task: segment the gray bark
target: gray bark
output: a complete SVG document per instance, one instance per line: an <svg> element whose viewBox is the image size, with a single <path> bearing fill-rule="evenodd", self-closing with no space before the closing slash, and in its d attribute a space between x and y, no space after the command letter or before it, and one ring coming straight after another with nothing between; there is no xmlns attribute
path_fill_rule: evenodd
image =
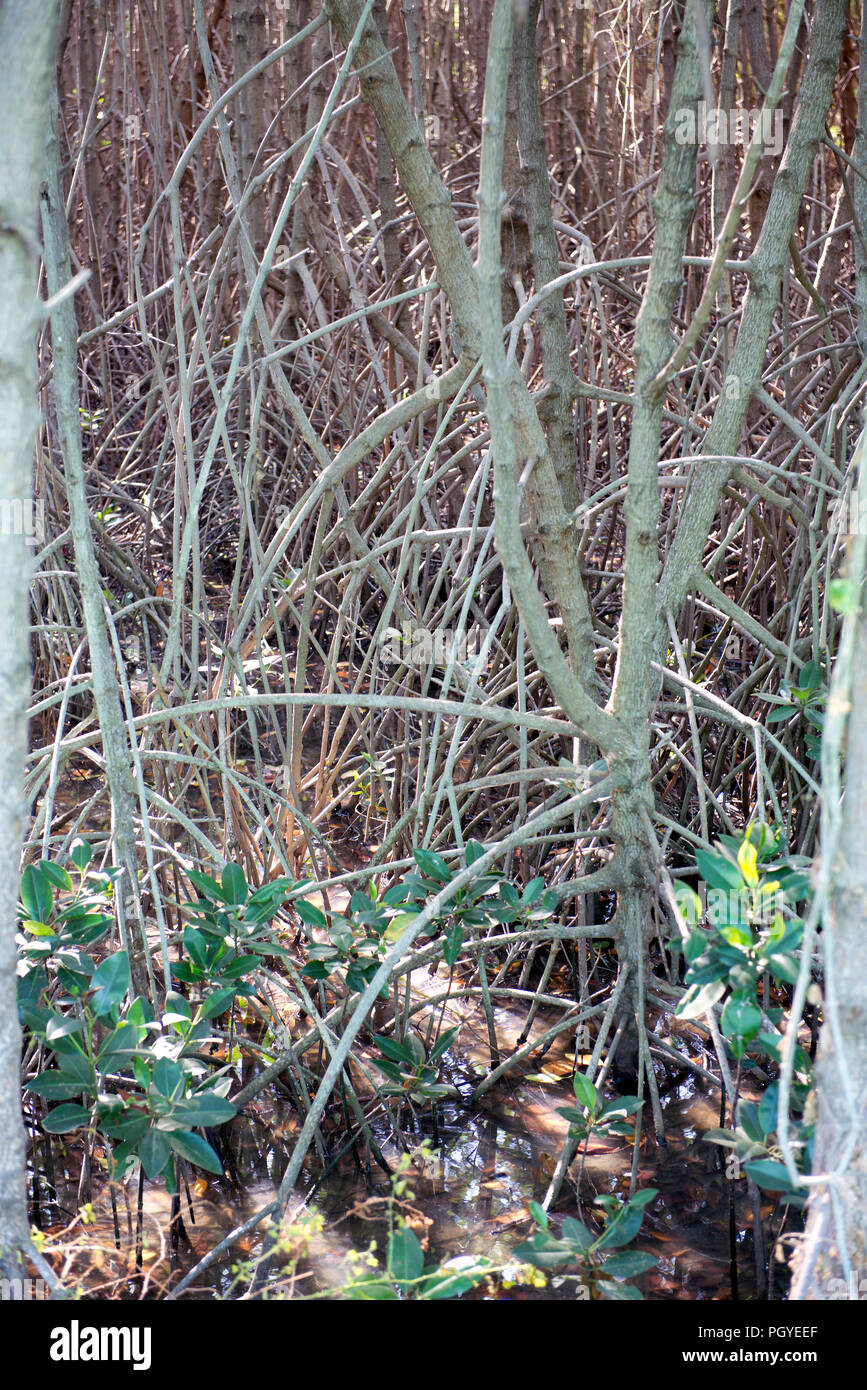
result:
<svg viewBox="0 0 867 1390"><path fill-rule="evenodd" d="M760 382L764 358L779 299L780 282L789 256L789 245L817 148L823 135L839 61L846 10L845 0L818 0L815 13L808 60L787 145L774 184L765 220L751 261L750 284L726 382L701 451L709 460L697 468L683 505L675 539L667 557L658 592L659 642L666 641L665 613L677 614L685 601L712 525L718 503L733 466L711 461L711 457L736 455L750 400Z"/></svg>
<svg viewBox="0 0 867 1390"><path fill-rule="evenodd" d="M515 83L517 91L517 119L524 191L536 290L559 277L559 249L553 221L541 103L536 29L542 0L533 0L525 20L515 30ZM579 503L575 449L573 375L562 290L548 295L539 307L539 325L546 382L551 393L542 408L556 473L566 509L571 512Z"/></svg>
<svg viewBox="0 0 867 1390"><path fill-rule="evenodd" d="M841 830L833 862L833 886L830 903L824 915L822 948L825 970L824 1018L815 1073L818 1112L812 1171L823 1180L811 1189L805 1236L797 1251L791 1298L817 1300L844 1297L864 1298L867 1286L867 1216L867 994L864 987L867 976L867 846L863 831L864 807L867 802L867 618L862 612L857 619L849 694L852 708L849 720Z"/></svg>
<svg viewBox="0 0 867 1390"><path fill-rule="evenodd" d="M679 112L696 108L703 92L694 11L691 5L685 9L669 111L664 129L660 181L654 200L656 223L650 274L636 326L636 373L625 504L626 535L620 640L611 704L615 717L632 732L636 743L611 804L616 863L622 866L624 887L618 896L617 919L621 942L618 953L630 979L628 995L635 1016L643 1019L644 1003L638 981L649 935L648 895L654 869L654 856L647 830L654 803L650 783L650 721L654 696L651 665L656 637L655 593L659 567L658 531L660 508L658 480L663 401L654 383L670 351L672 314L682 285L682 267L687 235L694 212L697 142L679 143L675 133Z"/></svg>
<svg viewBox="0 0 867 1390"><path fill-rule="evenodd" d="M21 1035L17 1011L16 926L20 876L20 853L27 811L24 793L29 688L29 587L32 559L24 524L14 525L16 518L32 519L32 463L38 418L34 405L36 394L36 335L40 313L35 291L38 256L36 237L40 169L57 44L59 1L1 0L0 11L0 261L0 500L13 525L4 524L0 540L0 751L0 1266L8 1278L20 1273L21 1256L29 1242L25 1186L26 1144L21 1115L20 1084Z"/></svg>
<svg viewBox="0 0 867 1390"><path fill-rule="evenodd" d="M103 585L96 562L86 492L82 450L77 357L77 328L73 297L67 294L54 308L50 319L53 353L53 388L79 588L90 651L93 695L102 735L107 780L111 796L113 837L117 859L126 871L116 898L121 942L129 955L134 992L156 1000L138 883L135 823L135 793L129 745L118 695L118 681L103 609ZM61 182L55 95L46 146L46 179L42 189L41 204L46 278L49 295L56 295L72 277L64 194ZM168 960L164 957L164 970L168 975Z"/></svg>
<svg viewBox="0 0 867 1390"><path fill-rule="evenodd" d="M510 392L517 445L528 475L525 494L535 526L538 560L546 585L560 607L571 659L570 670L554 637L518 527L498 527L498 547L538 664L565 713L599 747L623 746L626 741L612 718L598 708L587 689L595 685L592 623L585 589L552 456L525 381L516 370L510 373ZM435 257L438 279L449 299L464 354L477 359L481 352L479 291L472 260L454 218L449 195L427 149L421 131L410 110L393 65L372 20L366 26L356 59L363 93L389 145L403 187ZM344 43L349 44L361 12L355 0L328 0L326 7ZM507 552L499 545L506 536Z"/></svg>
<svg viewBox="0 0 867 1390"><path fill-rule="evenodd" d="M843 797L837 838L834 775L828 780L823 766L822 853L832 856L832 891L823 919L822 951L825 979L823 1022L815 1074L817 1113L813 1173L821 1179L810 1191L805 1238L796 1251L791 1299L864 1298L867 1288L867 1232L867 993L864 986L867 979L867 847L863 831L864 807L867 802L867 616L863 610L844 627L831 693L852 707L848 722ZM867 262L855 233L857 336L863 353L867 344ZM860 83L855 158L861 168L867 154L867 93ZM850 542L849 569L852 580L863 576L867 538L858 535ZM867 206L864 180L856 177L853 198L861 226ZM862 18L860 49L862 67L867 54L867 11ZM867 481L863 455L856 486L860 492ZM824 748L823 761L834 750Z"/></svg>
<svg viewBox="0 0 867 1390"><path fill-rule="evenodd" d="M861 236L855 228L852 235L856 267L855 296L857 312L856 329L859 347L863 357L867 358L867 248L862 240L862 236L867 236L867 179L856 176L853 180L852 197L857 225L861 230ZM855 159L862 170L864 157L867 152L867 79L859 82L857 117ZM862 25L860 39L860 65L862 69L867 55L867 6L862 11Z"/></svg>

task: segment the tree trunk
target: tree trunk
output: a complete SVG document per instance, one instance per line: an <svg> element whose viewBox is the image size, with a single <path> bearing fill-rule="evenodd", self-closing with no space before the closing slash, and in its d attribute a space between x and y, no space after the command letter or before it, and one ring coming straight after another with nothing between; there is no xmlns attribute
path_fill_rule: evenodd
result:
<svg viewBox="0 0 867 1390"><path fill-rule="evenodd" d="M863 987L867 972L867 935L863 929L867 908L867 848L863 828L863 809L867 799L867 618L862 612L857 621L853 654L842 823L834 861L832 899L823 917L823 954L825 969L824 1019L815 1074L818 1112L812 1171L823 1178L811 1191L805 1237L797 1252L791 1299L862 1298L867 1290L867 1255L867 1121L864 1099L867 1094L867 998Z"/></svg>
<svg viewBox="0 0 867 1390"><path fill-rule="evenodd" d="M0 674L0 1266L6 1278L21 1274L23 1252L29 1244L25 1183L26 1147L21 1117L20 1084L21 1034L17 1011L16 928L21 846L27 809L24 794L29 688L29 584L32 562L28 544L33 507L31 470L37 421L35 338L40 315L36 296L38 192L49 100L57 48L59 0L36 6L29 0L2 0L0 7L0 193L0 284L3 296L0 320L0 500L14 524L0 533L0 650L4 654Z"/></svg>
<svg viewBox="0 0 867 1390"><path fill-rule="evenodd" d="M867 850L863 830L863 808L867 801L867 615L862 609L855 619L855 634L844 630L831 694L850 707L845 764L845 786L837 844L827 842L835 833L837 807L831 801L833 790L823 772L825 799L822 818L823 852L832 855L832 898L823 917L822 951L825 969L823 1024L815 1075L818 1112L812 1173L827 1178L811 1189L805 1238L796 1253L791 1299L863 1298L867 1292L867 1258L867 1121L864 1099L867 1094L867 999L863 985L867 974ZM855 235L857 334L862 353L867 342L867 272L864 249ZM855 158L860 163L867 153L867 90L860 83ZM850 541L849 582L858 582L863 575L867 538L859 534ZM867 211L863 180L856 178L854 200L859 222ZM863 462L864 438L856 488L862 502L867 473ZM867 57L867 10L862 17L861 58Z"/></svg>
<svg viewBox="0 0 867 1390"><path fill-rule="evenodd" d="M72 296L65 297L52 312L53 391L80 592L90 654L94 703L101 728L106 774L111 796L113 841L117 861L126 871L119 883L116 902L121 943L129 956L134 993L158 1001L149 958L138 878L135 823L135 793L129 744L119 697L118 678L105 619L103 585L96 562L86 491L82 450L76 315ZM46 152L46 178L42 190L41 205L46 279L49 295L56 295L72 277L68 230L58 142L56 101L52 101ZM170 988L167 945L163 940L164 989Z"/></svg>

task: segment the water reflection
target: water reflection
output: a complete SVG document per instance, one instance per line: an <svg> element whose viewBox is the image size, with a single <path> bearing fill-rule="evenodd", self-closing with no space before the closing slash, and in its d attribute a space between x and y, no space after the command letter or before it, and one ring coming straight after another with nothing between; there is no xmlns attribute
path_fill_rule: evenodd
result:
<svg viewBox="0 0 867 1390"><path fill-rule="evenodd" d="M572 1103L570 1046L561 1036L542 1059L532 1058L482 1097L473 1109L454 1099L417 1113L406 1134L411 1145L426 1140L440 1155L436 1169L412 1174L413 1205L430 1260L481 1254L502 1265L533 1229L526 1203L542 1200L568 1128L556 1107ZM663 1103L668 1143L659 1147L651 1135L644 1138L638 1160L638 1186L659 1189L634 1247L655 1256L659 1264L638 1280L646 1298L725 1299L729 1297L729 1201L731 1185L720 1170L720 1149L700 1141L701 1133L719 1124L719 1092L687 1072L663 1075L658 1076L668 1087ZM185 1233L175 1263L180 1273L275 1196L300 1124L287 1098L274 1091L260 1095L224 1132L230 1181L201 1182L180 1201ZM293 1286L296 1295L338 1289L346 1277L348 1254L375 1241L384 1250L388 1178L366 1154L345 1154L322 1181L323 1164L312 1150L300 1180L294 1211L307 1207L324 1220ZM582 1211L591 1212L593 1198L602 1193L628 1194L633 1144L626 1139L589 1144L583 1169ZM165 1286L168 1270L170 1200L164 1188L144 1186L144 1267L153 1271L154 1289ZM484 1031L470 1010L463 1010L465 1030L445 1065L443 1079L467 1096L489 1063ZM234 1246L228 1256L202 1276L195 1297L239 1296L233 1268L245 1261L248 1273L263 1248L261 1229ZM116 1251L108 1197L104 1194L93 1201L97 1219L89 1234L101 1243L107 1262L118 1266L129 1254L130 1209L121 1210L122 1252ZM753 1297L751 1217L745 1190L739 1194L740 1297ZM544 1289L478 1290L469 1297L575 1298L573 1284ZM401 1154L389 1124L381 1116L373 1122L374 1137L387 1161L394 1164ZM556 1216L577 1214L576 1161L557 1204ZM58 1200L75 1212L75 1163L58 1186ZM521 1015L497 1010L497 1025L503 1038L518 1037ZM342 1117L339 1106L325 1137L339 1149ZM541 1032L557 1019L540 1015L534 1026Z"/></svg>

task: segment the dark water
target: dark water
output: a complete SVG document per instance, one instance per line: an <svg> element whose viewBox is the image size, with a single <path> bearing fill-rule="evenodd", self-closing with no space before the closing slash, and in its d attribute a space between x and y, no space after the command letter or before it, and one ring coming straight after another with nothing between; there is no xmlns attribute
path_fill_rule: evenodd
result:
<svg viewBox="0 0 867 1390"><path fill-rule="evenodd" d="M426 1141L437 1161L415 1163L408 1176L413 1195L405 1214L427 1249L428 1262L481 1254L498 1266L514 1264L512 1252L534 1229L525 1204L542 1200L568 1128L556 1107L571 1104L572 1045L558 1039L542 1059L531 1057L472 1106L450 1099L403 1118L404 1133L411 1150ZM729 1183L721 1172L721 1149L701 1141L701 1133L720 1124L717 1089L687 1073L666 1076L658 1069L668 1143L660 1147L651 1133L642 1140L636 1185L658 1189L633 1247L655 1256L658 1265L636 1281L648 1299L730 1299ZM286 1276L291 1260L269 1273L268 1284L284 1293L338 1295L348 1274L347 1255L375 1243L381 1256L385 1246L389 1180L369 1154L345 1155L322 1181L322 1164L311 1149L291 1212L297 1216L305 1202L321 1226L296 1265L294 1285ZM176 1257L176 1279L213 1245L274 1197L300 1124L288 1098L272 1090L259 1096L226 1131L236 1182L203 1180L182 1195L183 1236ZM458 1045L446 1060L441 1078L466 1097L490 1064L484 1024L475 1005L449 1005L452 1016L463 1023ZM631 1139L591 1143L584 1162L581 1198L585 1219L594 1197L608 1192L627 1196L634 1150ZM134 1180L118 1202L123 1251L116 1252L107 1193L96 1190L93 1205L97 1220L85 1233L102 1241L104 1296L109 1296L111 1269L130 1268L136 1188ZM157 1296L168 1279L170 1199L161 1185L146 1185L144 1266L154 1279L145 1296ZM255 1262L263 1246L260 1226L203 1275L192 1297L238 1297L250 1281L238 1281L238 1262ZM744 1181L735 1185L739 1297L755 1298L752 1220ZM496 1280L470 1297L574 1299L574 1284L567 1281L537 1290ZM494 1014L504 1055L514 1045L523 1025L522 1013L499 1008ZM553 1218L578 1215L575 1161L561 1191ZM373 1134L387 1162L394 1167L401 1154L390 1126L380 1119L373 1122ZM77 1209L75 1155L70 1156L62 1201L70 1213ZM340 1147L343 1116L338 1109L323 1130L333 1155ZM537 1019L537 1033L557 1020L555 1014ZM142 1296L133 1280L125 1288L126 1296Z"/></svg>

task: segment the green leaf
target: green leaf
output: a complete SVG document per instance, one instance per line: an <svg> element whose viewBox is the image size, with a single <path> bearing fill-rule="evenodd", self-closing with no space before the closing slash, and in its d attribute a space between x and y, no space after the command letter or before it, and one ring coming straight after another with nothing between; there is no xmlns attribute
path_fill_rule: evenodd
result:
<svg viewBox="0 0 867 1390"><path fill-rule="evenodd" d="M80 1105L64 1104L54 1108L42 1121L42 1127L46 1132L57 1134L68 1132L89 1125L92 1111Z"/></svg>
<svg viewBox="0 0 867 1390"><path fill-rule="evenodd" d="M707 937L700 931L691 931L684 943L684 953L686 960L686 965L694 965L707 948Z"/></svg>
<svg viewBox="0 0 867 1390"><path fill-rule="evenodd" d="M431 1050L429 1059L431 1064L435 1064L443 1055L448 1049L460 1031L460 1024L441 1033Z"/></svg>
<svg viewBox="0 0 867 1390"><path fill-rule="evenodd" d="M351 923L341 916L335 915L332 919L332 923L328 932L329 940L340 952L345 953L349 952L353 944L353 932Z"/></svg>
<svg viewBox="0 0 867 1390"><path fill-rule="evenodd" d="M93 852L91 847L87 842L80 838L76 838L72 843L70 850L70 856L75 866L82 874L90 863L92 858Z"/></svg>
<svg viewBox="0 0 867 1390"><path fill-rule="evenodd" d="M766 1089L762 1096L758 1106L758 1119L764 1138L775 1133L777 1128L779 1086L778 1082L772 1082Z"/></svg>
<svg viewBox="0 0 867 1390"><path fill-rule="evenodd" d="M644 1101L638 1097L630 1096L622 1096L603 1105L597 1117L598 1121L610 1119L618 1119L635 1114L643 1109Z"/></svg>
<svg viewBox="0 0 867 1390"><path fill-rule="evenodd" d="M422 1082L416 1082L413 1087L412 1094L418 1096L434 1099L438 1099L445 1096L454 1094L454 1088L448 1085L436 1083Z"/></svg>
<svg viewBox="0 0 867 1390"><path fill-rule="evenodd" d="M189 869L185 872L190 881L202 897L212 902L222 904L226 901L223 892L216 880L212 877L193 869Z"/></svg>
<svg viewBox="0 0 867 1390"><path fill-rule="evenodd" d="M94 942L106 933L113 925L113 917L104 913L90 913L74 907L59 911L56 915L58 920L63 923L67 934L80 944L85 945Z"/></svg>
<svg viewBox="0 0 867 1390"><path fill-rule="evenodd" d="M552 1270L574 1261L575 1257L574 1249L568 1244L557 1240L545 1232L539 1231L533 1237L531 1241L519 1244L513 1251L515 1258L544 1270Z"/></svg>
<svg viewBox="0 0 867 1390"><path fill-rule="evenodd" d="M540 1204L534 1201L530 1201L527 1205L530 1213L537 1226L543 1231L548 1231L550 1227L550 1219L548 1214Z"/></svg>
<svg viewBox="0 0 867 1390"><path fill-rule="evenodd" d="M582 1138L589 1132L593 1121L589 1121L585 1110L579 1110L574 1107L557 1107L556 1113L568 1120L574 1129L578 1129Z"/></svg>
<svg viewBox="0 0 867 1390"><path fill-rule="evenodd" d="M467 841L464 854L466 865L470 866L483 856L486 851L484 845L474 840Z"/></svg>
<svg viewBox="0 0 867 1390"><path fill-rule="evenodd" d="M376 1059L371 1059L371 1064L391 1081L396 1084L402 1086L402 1073L400 1067L391 1061Z"/></svg>
<svg viewBox="0 0 867 1390"><path fill-rule="evenodd" d="M154 1011L150 1000L138 995L132 1002L127 1012L126 1021L138 1028L145 1028L150 1023L154 1023Z"/></svg>
<svg viewBox="0 0 867 1390"><path fill-rule="evenodd" d="M691 886L680 880L675 880L673 886L675 899L679 910L686 923L693 927L697 926L704 912L703 904L700 897Z"/></svg>
<svg viewBox="0 0 867 1390"><path fill-rule="evenodd" d="M798 683L800 689L811 692L820 689L823 683L823 674L821 665L812 659L801 668Z"/></svg>
<svg viewBox="0 0 867 1390"><path fill-rule="evenodd" d="M415 1065L414 1056L407 1045L392 1038L381 1035L375 1035L374 1040L384 1057L414 1069Z"/></svg>
<svg viewBox="0 0 867 1390"><path fill-rule="evenodd" d="M695 853L697 867L703 879L709 886L727 891L731 889L743 889L743 879L737 868L720 853L703 851L699 849Z"/></svg>
<svg viewBox="0 0 867 1390"><path fill-rule="evenodd" d="M448 1261L438 1270L433 1271L416 1289L415 1295L418 1300L430 1300L455 1299L477 1286L491 1264L487 1259L470 1256L458 1256Z"/></svg>
<svg viewBox="0 0 867 1390"><path fill-rule="evenodd" d="M699 988L691 987L676 1011L676 1016L686 1020L699 1017L706 1013L722 996L726 989L726 981L717 979L710 981Z"/></svg>
<svg viewBox="0 0 867 1390"><path fill-rule="evenodd" d="M607 1301L643 1301L643 1296L640 1290L634 1285L607 1280L603 1280L599 1287L603 1297ZM602 1271L603 1276L608 1266L604 1266Z"/></svg>
<svg viewBox="0 0 867 1390"><path fill-rule="evenodd" d="M192 1131L177 1130L170 1132L168 1136L171 1148L198 1167L210 1172L220 1175L223 1171L222 1165L213 1147L200 1136Z"/></svg>
<svg viewBox="0 0 867 1390"><path fill-rule="evenodd" d="M295 900L292 905L300 918L307 925L320 928L327 928L327 920L324 914L319 908L303 899Z"/></svg>
<svg viewBox="0 0 867 1390"><path fill-rule="evenodd" d="M294 880L287 877L280 877L261 886L250 895L247 901L247 908L265 906L276 909L286 896L295 886Z"/></svg>
<svg viewBox="0 0 867 1390"><path fill-rule="evenodd" d="M500 895L505 903L511 908L518 908L521 904L521 900L517 891L513 885L507 882L503 882L500 886Z"/></svg>
<svg viewBox="0 0 867 1390"><path fill-rule="evenodd" d="M643 1207L649 1205L658 1196L658 1190L654 1188L645 1188L634 1193L630 1199L630 1205L634 1207Z"/></svg>
<svg viewBox="0 0 867 1390"><path fill-rule="evenodd" d="M465 938L465 930L463 925L459 923L449 929L444 938L443 958L448 967L453 968L460 954Z"/></svg>
<svg viewBox="0 0 867 1390"><path fill-rule="evenodd" d="M136 1055L132 1060L132 1067L133 1073L139 1085L145 1090L149 1089L151 1082L151 1074L148 1066L142 1056Z"/></svg>
<svg viewBox="0 0 867 1390"><path fill-rule="evenodd" d="M624 1251L608 1258L601 1267L606 1277L625 1278L631 1278L657 1265L657 1260L652 1256L639 1251Z"/></svg>
<svg viewBox="0 0 867 1390"><path fill-rule="evenodd" d="M111 1138L132 1145L136 1145L146 1132L150 1124L149 1116L136 1108L128 1107L118 1116L113 1115L100 1119L99 1127L101 1132Z"/></svg>
<svg viewBox="0 0 867 1390"><path fill-rule="evenodd" d="M573 1218L567 1216L563 1219L562 1228L562 1237L582 1253L590 1248L594 1241L593 1235L583 1224Z"/></svg>
<svg viewBox="0 0 867 1390"><path fill-rule="evenodd" d="M761 1026L762 1014L756 1004L746 997L734 995L726 1002L721 1019L721 1030L726 1037L737 1035L747 1040L754 1038L758 1033Z"/></svg>
<svg viewBox="0 0 867 1390"><path fill-rule="evenodd" d="M50 880L40 869L29 864L23 871L21 883L21 899L28 917L39 922L45 922L51 914L53 903L53 890Z"/></svg>
<svg viewBox="0 0 867 1390"><path fill-rule="evenodd" d="M684 945L684 955L688 964L691 965L699 959L706 949L708 945L708 938L700 932L691 932ZM700 902L696 894L696 900Z"/></svg>
<svg viewBox="0 0 867 1390"><path fill-rule="evenodd" d="M744 840L738 850L737 859L739 868L748 887L755 888L758 884L757 861L757 852L755 846L747 840Z"/></svg>
<svg viewBox="0 0 867 1390"><path fill-rule="evenodd" d="M450 882L452 877L452 873L445 859L437 853L423 849L417 849L412 853L416 863L425 875L437 882L443 884Z"/></svg>
<svg viewBox="0 0 867 1390"><path fill-rule="evenodd" d="M83 1087L90 1087L92 1083L92 1071L89 1059L81 1050L72 1037L68 1037L61 1042L61 1048L57 1049L59 1057L62 1057L61 1066L63 1071L81 1082Z"/></svg>
<svg viewBox="0 0 867 1390"><path fill-rule="evenodd" d="M107 1036L99 1050L97 1061L99 1069L104 1072L115 1070L128 1063L129 1059L139 1050L139 1028L125 1020Z"/></svg>
<svg viewBox="0 0 867 1390"><path fill-rule="evenodd" d="M235 1114L235 1106L229 1101L210 1092L206 1092L187 1097L173 1106L171 1119L184 1119L189 1126L203 1127L221 1124L233 1118Z"/></svg>
<svg viewBox="0 0 867 1390"><path fill-rule="evenodd" d="M858 612L860 604L859 588L852 580L834 579L829 583L827 591L829 602L833 610L845 616L851 616Z"/></svg>
<svg viewBox="0 0 867 1390"><path fill-rule="evenodd" d="M608 1223L602 1235L594 1242L593 1249L599 1251L627 1244L637 1235L643 1220L643 1211L633 1201L622 1207Z"/></svg>
<svg viewBox="0 0 867 1390"><path fill-rule="evenodd" d="M365 990L378 968L378 961L372 961L369 965L362 965L357 962L352 962L347 969L345 976L347 988L360 993Z"/></svg>
<svg viewBox="0 0 867 1390"><path fill-rule="evenodd" d="M766 725L774 725L789 720L796 711L796 707L788 704L783 706L777 706L770 711L766 717Z"/></svg>
<svg viewBox="0 0 867 1390"><path fill-rule="evenodd" d="M63 891L72 892L74 887L71 877L65 868L53 862L40 859L38 867L40 871L54 887Z"/></svg>
<svg viewBox="0 0 867 1390"><path fill-rule="evenodd" d="M249 895L249 890L244 873L238 865L231 863L227 863L222 871L221 882L224 899L227 904L239 906L245 903Z"/></svg>
<svg viewBox="0 0 867 1390"><path fill-rule="evenodd" d="M206 970L209 961L211 950L211 943L202 931L188 925L184 928L183 939L184 950L192 962L202 971Z"/></svg>
<svg viewBox="0 0 867 1390"><path fill-rule="evenodd" d="M792 1190L792 1186L787 1169L784 1164L771 1160L756 1160L746 1164L746 1170L747 1174L757 1186L765 1190L779 1192Z"/></svg>
<svg viewBox="0 0 867 1390"><path fill-rule="evenodd" d="M171 1148L168 1133L151 1126L147 1131L138 1145L138 1153L147 1178L152 1180L158 1177L163 1171L171 1156Z"/></svg>
<svg viewBox="0 0 867 1390"><path fill-rule="evenodd" d="M396 1301L399 1297L390 1283L372 1277L371 1279L353 1283L347 1286L344 1291L347 1298L354 1301Z"/></svg>
<svg viewBox="0 0 867 1390"><path fill-rule="evenodd" d="M67 1036L81 1031L83 1026L81 1018L72 1016L66 1017L59 1015L53 1015L47 1023L45 1030L46 1041L54 1046L55 1051L59 1050L57 1044Z"/></svg>
<svg viewBox="0 0 867 1390"><path fill-rule="evenodd" d="M720 933L729 944L741 948L750 949L754 943L752 933L748 928L731 925L726 925L719 928Z"/></svg>
<svg viewBox="0 0 867 1390"><path fill-rule="evenodd" d="M312 960L305 965L301 972L302 976L314 980L323 980L329 977L331 971L322 961Z"/></svg>
<svg viewBox="0 0 867 1390"><path fill-rule="evenodd" d="M797 960L791 955L775 953L767 956L767 965L769 970L774 977L795 984L799 976L799 966Z"/></svg>
<svg viewBox="0 0 867 1390"><path fill-rule="evenodd" d="M396 942L407 928L413 924L419 914L419 909L413 909L396 914L389 925L384 938L390 943Z"/></svg>
<svg viewBox="0 0 867 1390"><path fill-rule="evenodd" d="M337 962L339 958L339 953L336 947L332 945L323 943L316 943L307 948L308 959L311 961L330 961Z"/></svg>
<svg viewBox="0 0 867 1390"><path fill-rule="evenodd" d="M420 1242L412 1230L406 1227L394 1232L388 1241L387 1262L389 1275L402 1287L421 1276L424 1265L424 1256Z"/></svg>
<svg viewBox="0 0 867 1390"><path fill-rule="evenodd" d="M152 1076L153 1084L156 1090L167 1099L170 1099L180 1091L185 1081L185 1072L178 1063L166 1057L160 1057L154 1064Z"/></svg>
<svg viewBox="0 0 867 1390"><path fill-rule="evenodd" d="M200 1014L201 1019L209 1019L220 1015L228 1010L237 992L234 987L213 990L205 998L201 1007Z"/></svg>
<svg viewBox="0 0 867 1390"><path fill-rule="evenodd" d="M703 1141L718 1144L724 1147L731 1148L736 1148L738 1143L737 1137L732 1131L721 1129L711 1129L703 1133L701 1137Z"/></svg>
<svg viewBox="0 0 867 1390"><path fill-rule="evenodd" d="M531 906L535 904L542 895L545 889L545 880L541 877L535 877L525 887L521 896L521 904L524 906Z"/></svg>
<svg viewBox="0 0 867 1390"><path fill-rule="evenodd" d="M739 1126L751 1142L757 1144L763 1144L766 1132L760 1119L758 1106L751 1102L741 1101L738 1108L738 1118Z"/></svg>
<svg viewBox="0 0 867 1390"><path fill-rule="evenodd" d="M81 1094L84 1088L80 1078L62 1070L52 1069L43 1072L26 1084L26 1089L35 1094L47 1099L64 1100Z"/></svg>
<svg viewBox="0 0 867 1390"><path fill-rule="evenodd" d="M578 1101L589 1111L591 1116L595 1115L599 1104L600 1098L594 1084L582 1073L576 1072L573 1081L573 1091Z"/></svg>
<svg viewBox="0 0 867 1390"><path fill-rule="evenodd" d="M26 917L22 922L23 929L29 934L38 938L43 937L57 937L56 927L53 925L35 921Z"/></svg>
<svg viewBox="0 0 867 1390"><path fill-rule="evenodd" d="M118 951L104 960L94 973L90 982L90 987L93 992L91 1008L96 1017L104 1017L123 1000L129 988L130 982L130 968L126 951Z"/></svg>
<svg viewBox="0 0 867 1390"><path fill-rule="evenodd" d="M220 980L224 982L235 982L250 974L263 964L264 957L251 954L244 954L219 966L218 972Z"/></svg>

